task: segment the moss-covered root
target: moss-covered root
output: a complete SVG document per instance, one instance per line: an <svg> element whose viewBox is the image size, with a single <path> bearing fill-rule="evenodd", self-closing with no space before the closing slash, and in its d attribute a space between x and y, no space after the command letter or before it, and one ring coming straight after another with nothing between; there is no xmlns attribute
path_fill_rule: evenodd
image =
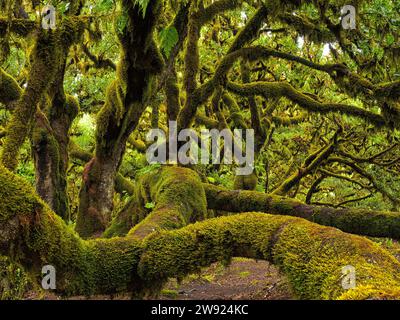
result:
<svg viewBox="0 0 400 320"><path fill-rule="evenodd" d="M236 190L255 190L257 186L258 178L255 172L253 172L249 175L239 175L235 176L233 188Z"/></svg>
<svg viewBox="0 0 400 320"><path fill-rule="evenodd" d="M145 176L141 180L141 185L136 195L138 203L145 207L147 199L154 203L154 210L142 221L132 228L129 232L129 236L141 239L153 232L159 230L168 230L181 228L192 222L202 220L206 217L207 211L205 192L199 176L193 171L189 169L177 167L168 166L160 168ZM148 195L145 194L148 189Z"/></svg>
<svg viewBox="0 0 400 320"><path fill-rule="evenodd" d="M297 200L253 191L232 191L208 184L204 184L209 209L220 210L230 212L247 212L252 211L283 215L295 216L303 218L319 224L338 228L346 232L367 236L380 237L387 237L396 239L400 239L400 214L396 212L388 212L347 208L339 209L305 204Z"/></svg>
<svg viewBox="0 0 400 320"><path fill-rule="evenodd" d="M169 277L182 277L216 261L228 262L233 255L268 260L276 264L288 277L299 299L330 299L400 298L400 264L392 255L367 239L344 233L336 229L317 225L300 218L251 213L212 219L177 230L156 232L141 240L130 237L101 240L82 240L36 195L32 187L0 165L0 196L2 200L0 204L0 253L8 256L14 261L18 260L25 269L40 281L42 265L52 264L57 270L56 286L58 293L68 295L106 294L130 290L139 294L159 289ZM345 291L342 286L342 267L352 265L356 273L356 288Z"/></svg>

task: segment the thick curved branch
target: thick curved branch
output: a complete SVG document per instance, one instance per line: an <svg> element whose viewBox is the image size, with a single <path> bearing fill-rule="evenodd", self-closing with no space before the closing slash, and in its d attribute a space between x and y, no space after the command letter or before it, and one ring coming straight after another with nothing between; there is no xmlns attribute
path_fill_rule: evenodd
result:
<svg viewBox="0 0 400 320"><path fill-rule="evenodd" d="M270 57L278 58L299 63L310 68L327 73L343 91L353 97L357 97L362 94L370 100L375 98L382 102L382 108L387 109L391 107L384 104L384 99L388 99L391 101L397 101L400 94L400 80L387 83L382 83L374 84L369 80L351 71L348 67L343 64L319 64L295 55L266 48L262 46L256 46L254 47L241 48L226 55L216 70L215 75L210 81L215 83L219 79L223 79L233 65L235 61L241 58L249 61L253 61L257 59L267 59ZM399 109L396 113L400 113ZM396 109L392 107L391 109Z"/></svg>
<svg viewBox="0 0 400 320"><path fill-rule="evenodd" d="M297 200L253 191L232 191L219 187L211 185L205 185L205 189L207 198L208 208L230 212L246 212L250 211L263 212L271 214L286 215L300 217L320 224L338 228L346 232L375 237L387 237L396 239L400 239L400 214L397 212L390 212L376 211L364 209L354 209L350 208L336 209L305 204Z"/></svg>
<svg viewBox="0 0 400 320"><path fill-rule="evenodd" d="M241 5L243 1L239 0L217 0L219 1L215 1L207 7L206 7L198 12L198 24L203 25L213 20L215 16L224 12L235 9Z"/></svg>
<svg viewBox="0 0 400 320"><path fill-rule="evenodd" d="M338 103L322 103L299 91L292 87L289 83L283 82L258 82L247 84L240 84L229 82L227 84L227 89L239 95L247 97L249 96L258 95L262 96L268 99L272 97L285 97L296 103L301 107L309 111L324 114L332 112L337 112L357 117L370 122L378 126L382 126L386 125L386 121L382 115L378 114L356 106Z"/></svg>
<svg viewBox="0 0 400 320"><path fill-rule="evenodd" d="M188 169L176 167L166 167L158 169L154 172L143 177L139 183L141 191L136 195L141 199L135 199L144 206L146 204L141 197L148 190L148 200L154 202L155 206L151 213L147 216L129 231L128 236L141 239L155 231L165 230L178 229L194 222L204 220L207 214L207 210L205 198L205 192L199 177L192 171Z"/></svg>

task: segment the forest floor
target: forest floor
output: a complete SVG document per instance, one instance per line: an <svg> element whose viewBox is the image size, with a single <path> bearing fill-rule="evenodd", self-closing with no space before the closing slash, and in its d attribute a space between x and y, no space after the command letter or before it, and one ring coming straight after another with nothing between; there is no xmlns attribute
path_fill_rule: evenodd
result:
<svg viewBox="0 0 400 320"><path fill-rule="evenodd" d="M193 274L186 277L179 285L175 279L171 279L166 285L157 299L168 300L172 299L177 300L292 300L296 299L285 276L280 273L276 267L265 261L256 261L252 259L238 258L234 258L229 266L225 267L220 263L214 263L209 267L205 268L198 274ZM392 253L400 261L400 244L396 240L388 239L370 238ZM82 296L71 297L70 300L111 300L113 299L124 300L132 299L129 294L112 296L106 295L97 295L89 298ZM28 292L25 298L30 300L35 299L58 300L63 298L51 293L45 293L44 296L38 296L38 293Z"/></svg>
<svg viewBox="0 0 400 320"><path fill-rule="evenodd" d="M221 263L216 263L205 269L198 275L191 275L185 279L180 285L175 281L170 281L161 293L161 299L196 300L212 300L216 299L221 300L273 300L294 299L289 285L285 277L278 272L277 268L265 261L258 261L240 258L235 258L229 266L225 268Z"/></svg>

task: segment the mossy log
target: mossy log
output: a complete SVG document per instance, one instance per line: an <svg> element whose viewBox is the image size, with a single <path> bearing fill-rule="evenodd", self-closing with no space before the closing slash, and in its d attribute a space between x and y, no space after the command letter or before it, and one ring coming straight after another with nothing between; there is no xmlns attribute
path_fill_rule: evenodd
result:
<svg viewBox="0 0 400 320"><path fill-rule="evenodd" d="M338 228L346 232L362 235L376 237L387 237L396 239L400 239L400 213L396 212L392 212L376 211L365 209L345 208L341 209L305 204L295 199L253 191L234 190L234 191L229 190L209 184L204 184L207 198L207 205L209 209L220 210L230 212L245 212L250 211L263 212L271 214L286 215L300 217L319 224Z"/></svg>
<svg viewBox="0 0 400 320"><path fill-rule="evenodd" d="M176 230L155 232L141 240L129 236L122 238L83 240L67 226L61 218L52 212L27 183L0 165L0 196L3 200L0 204L0 253L19 263L32 275L41 276L41 267L46 264L52 264L57 270L57 293L67 295L80 295L105 294L130 291L135 294L156 293L170 277L183 277L217 261L229 262L231 257L238 256L267 260L275 264L284 272L298 297L304 299L335 299L400 298L400 263L389 253L365 238L344 233L336 229L317 225L300 218L254 213L211 219ZM342 266L353 265L357 276L356 288L345 291L341 284Z"/></svg>

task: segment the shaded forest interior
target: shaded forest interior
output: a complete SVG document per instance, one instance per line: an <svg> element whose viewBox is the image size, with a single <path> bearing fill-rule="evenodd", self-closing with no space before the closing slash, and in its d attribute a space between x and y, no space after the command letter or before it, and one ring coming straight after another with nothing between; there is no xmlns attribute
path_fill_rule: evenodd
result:
<svg viewBox="0 0 400 320"><path fill-rule="evenodd" d="M41 1L37 0L0 0L0 299L24 299L34 292L36 298L46 295L41 285L43 265L52 265L58 273L54 293L58 297L124 295L133 298L153 298L170 291L171 281L186 282L189 276L234 265L259 270L246 259L263 260L274 267L272 274L284 278L286 291L278 292L275 298L318 299L400 299L400 266L397 241L400 235L400 2L387 0L353 1L350 12L342 10L350 4L340 0L246 0L98 0ZM183 148L186 142L169 139L174 124L178 133L190 128L197 138L206 129L234 138L237 129L254 131L254 145L244 138L233 142L235 148L253 152L252 173L240 175L241 164L212 161L212 156L226 160L230 139L220 139L216 153L206 154L198 145L205 163L192 159L186 164L169 154L165 163L149 163L147 154L153 145L169 151L174 143ZM343 284L343 267L354 269L356 284L350 288ZM165 140L148 139L151 132L165 132ZM239 282L246 282L247 271L242 271ZM345 24L354 18L355 28ZM232 278L235 269L225 269Z"/></svg>

